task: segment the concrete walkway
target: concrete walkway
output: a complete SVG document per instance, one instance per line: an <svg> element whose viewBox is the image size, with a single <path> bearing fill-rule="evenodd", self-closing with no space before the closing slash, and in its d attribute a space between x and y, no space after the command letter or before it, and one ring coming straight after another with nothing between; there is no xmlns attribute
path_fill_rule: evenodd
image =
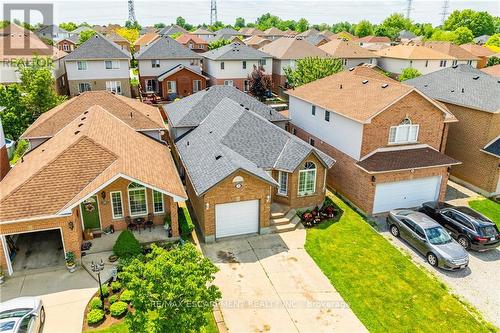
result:
<svg viewBox="0 0 500 333"><path fill-rule="evenodd" d="M229 332L368 332L342 298L303 248L306 233L304 229L286 233L265 235L228 240L202 246L204 253L221 269L216 275L215 284L219 286L222 292L221 310Z"/></svg>

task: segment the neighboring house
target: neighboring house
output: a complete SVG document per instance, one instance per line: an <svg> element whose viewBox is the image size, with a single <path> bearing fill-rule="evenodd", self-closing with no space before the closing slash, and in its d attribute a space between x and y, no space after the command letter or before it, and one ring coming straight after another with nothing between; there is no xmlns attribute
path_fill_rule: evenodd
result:
<svg viewBox="0 0 500 333"><path fill-rule="evenodd" d="M74 96L86 91L97 90L106 90L129 97L131 96L130 75L130 53L121 49L118 45L107 39L102 34L96 34L64 58L68 81L70 95Z"/></svg>
<svg viewBox="0 0 500 333"><path fill-rule="evenodd" d="M284 36L292 37L293 35L293 37L297 36L298 33L297 32L290 29L287 29L287 30L283 32L285 33Z"/></svg>
<svg viewBox="0 0 500 333"><path fill-rule="evenodd" d="M153 26L149 26L145 27L142 27L139 34L140 34L140 36L144 35L151 32L157 32L158 29Z"/></svg>
<svg viewBox="0 0 500 333"><path fill-rule="evenodd" d="M82 32L87 31L93 31L93 29L89 27L85 26L81 26L77 28L76 29L69 32L71 36L77 35L79 36Z"/></svg>
<svg viewBox="0 0 500 333"><path fill-rule="evenodd" d="M441 102L455 115L459 122L450 125L446 147L446 154L464 163L451 169L453 179L458 181L487 196L500 194L500 153L499 149L500 121L500 86L498 77L493 77L467 65L458 65L457 67L449 68L406 81L406 83L415 87L430 97Z"/></svg>
<svg viewBox="0 0 500 333"><path fill-rule="evenodd" d="M200 28L199 28L190 34L196 35L197 37L202 39L206 41L211 38L215 36L215 33L206 29Z"/></svg>
<svg viewBox="0 0 500 333"><path fill-rule="evenodd" d="M245 27L243 28L242 28L238 31L240 35L246 38L254 36L261 36L265 33L264 32L256 28L250 27Z"/></svg>
<svg viewBox="0 0 500 333"><path fill-rule="evenodd" d="M131 51L131 45L129 41L125 38L121 36L116 33L111 33L106 35L106 38L111 41L118 45L122 50L129 52Z"/></svg>
<svg viewBox="0 0 500 333"><path fill-rule="evenodd" d="M481 71L489 75L496 77L500 77L500 64L496 65L487 67L481 69Z"/></svg>
<svg viewBox="0 0 500 333"><path fill-rule="evenodd" d="M180 159L188 193L202 236L207 243L226 237L239 235L270 232L274 229L271 224L273 207L276 203L285 207L285 214L290 210L321 205L325 196L325 173L334 163L333 159L269 121L269 114L255 111L229 96L223 98L215 105L199 105L199 112L181 112L182 121L199 123L199 125L175 141L175 150ZM179 114L173 111L168 113L169 120ZM175 106L176 102L165 108L173 107L177 110L184 110ZM261 102L254 100L253 104Z"/></svg>
<svg viewBox="0 0 500 333"><path fill-rule="evenodd" d="M484 45L488 40L491 36L489 35L482 35L473 39L473 42L476 44L480 45Z"/></svg>
<svg viewBox="0 0 500 333"><path fill-rule="evenodd" d="M341 60L344 68L350 68L364 63L376 65L378 56L372 52L359 46L355 42L347 41L340 39L336 39L318 47L333 57Z"/></svg>
<svg viewBox="0 0 500 333"><path fill-rule="evenodd" d="M466 64L470 65L475 68L477 67L477 63L479 58L475 56L471 53L460 47L460 46L450 42L429 41L422 45L429 48L446 54L455 58L452 62L452 66L460 64Z"/></svg>
<svg viewBox="0 0 500 333"><path fill-rule="evenodd" d="M200 64L202 56L194 52L168 36L162 36L141 50L135 57L138 62L139 78L142 89L147 92L154 92L167 99L173 99L177 97L184 97L201 90L205 88L207 77L202 74Z"/></svg>
<svg viewBox="0 0 500 333"><path fill-rule="evenodd" d="M396 37L396 40L400 42L407 42L416 38L417 36L413 32L406 30L401 30ZM390 43L390 40L389 41Z"/></svg>
<svg viewBox="0 0 500 333"><path fill-rule="evenodd" d="M147 46L153 42L161 36L156 33L157 32L149 32L143 35L142 35L135 41L134 46L134 52L138 52L143 48Z"/></svg>
<svg viewBox="0 0 500 333"><path fill-rule="evenodd" d="M240 40L242 39L238 38L242 35L236 30L232 28L224 28L219 30L215 31L215 35L206 40L210 43L211 43L221 39L232 41L235 39L233 38L237 38Z"/></svg>
<svg viewBox="0 0 500 333"><path fill-rule="evenodd" d="M320 34L321 33L317 30L313 28L312 28L298 34L297 37L307 37Z"/></svg>
<svg viewBox="0 0 500 333"><path fill-rule="evenodd" d="M202 53L207 51L208 49L208 43L205 39L200 38L193 34L183 34L176 38L176 41L182 44L186 47L197 53Z"/></svg>
<svg viewBox="0 0 500 333"><path fill-rule="evenodd" d="M459 46L470 53L479 58L478 62L477 63L477 68L482 68L486 67L487 64L490 57L494 56L495 53L486 47L481 45L478 45L470 43L471 44L463 44Z"/></svg>
<svg viewBox="0 0 500 333"><path fill-rule="evenodd" d="M76 49L78 41L79 41L79 36L77 35L71 35L70 37L66 38L64 38L56 42L55 42L54 46L56 47L61 51L63 51L67 53L70 53Z"/></svg>
<svg viewBox="0 0 500 333"><path fill-rule="evenodd" d="M272 42L271 41L271 40L264 38L260 36L255 35L243 40L243 42L247 45L252 47L256 49L258 49Z"/></svg>
<svg viewBox="0 0 500 333"><path fill-rule="evenodd" d="M165 143L150 138L137 132L135 128L105 108L96 99L95 104L84 110L41 145L23 156L22 160L15 165L0 182L0 240L2 247L0 262L6 274L12 275L17 268L22 269L17 261L25 265L43 255L52 257L63 266L65 253L73 252L76 259L80 259L84 235L93 234L99 237L104 230L112 225L115 231L127 229L127 219L143 218L152 220L154 225L163 225L167 216L171 224L174 240L179 237L177 203L185 201L187 197L168 147ZM43 246L39 245L40 251L52 251L29 258L23 251L43 239ZM152 110L157 118L161 119L158 110Z"/></svg>
<svg viewBox="0 0 500 333"><path fill-rule="evenodd" d="M358 38L351 41L360 44L358 45L369 50L379 50L390 46L391 45L391 41L388 37L382 36L364 36L366 37Z"/></svg>
<svg viewBox="0 0 500 333"><path fill-rule="evenodd" d="M272 41L278 39L287 35L289 36L298 34L296 32L289 30L291 31L286 32L279 29L275 27L271 27L263 32L262 37L264 37Z"/></svg>
<svg viewBox="0 0 500 333"><path fill-rule="evenodd" d="M171 25L166 27L160 30L159 33L160 36L172 36L172 35L180 33L180 34L187 33L188 33L188 31L178 25L174 24Z"/></svg>
<svg viewBox="0 0 500 333"><path fill-rule="evenodd" d="M273 65L272 69L273 79L273 92L281 94L286 87L286 78L284 69L290 67L295 69L295 62L300 59L307 57L321 57L323 58L330 57L329 54L324 51L300 38L290 37L282 37L260 48L260 50L269 54L273 57Z"/></svg>
<svg viewBox="0 0 500 333"><path fill-rule="evenodd" d="M302 37L303 39L313 45L318 47L327 43L331 40L321 34L313 34L305 37Z"/></svg>
<svg viewBox="0 0 500 333"><path fill-rule="evenodd" d="M424 46L414 45L405 45L402 44L394 46L388 47L374 53L381 57L378 60L378 64L382 69L391 73L401 74L404 69L409 68L414 68L424 75L447 67L451 67L453 62L456 58L449 55L429 48Z"/></svg>
<svg viewBox="0 0 500 333"><path fill-rule="evenodd" d="M443 154L446 142L448 123L457 121L441 103L436 102L414 88L391 79L367 67L359 66L350 70L344 71L287 91L289 95L289 114L292 132L338 161L327 174L327 184L367 214L379 214L396 208L415 207L426 201L444 200L447 184L449 167L460 162Z"/></svg>
<svg viewBox="0 0 500 333"><path fill-rule="evenodd" d="M36 34L13 23L8 26L0 30L0 84L20 83L20 76L17 70L16 60L30 61L36 56L50 58L53 62L52 74L55 80L55 86L58 93L62 95L68 94L68 85L65 68L63 60L67 53L44 43ZM25 45L29 45L33 52L25 52Z"/></svg>
<svg viewBox="0 0 500 333"><path fill-rule="evenodd" d="M323 30L325 31L322 31L319 33L330 40L331 37L335 35L332 31L328 30Z"/></svg>
<svg viewBox="0 0 500 333"><path fill-rule="evenodd" d="M38 37L57 41L61 39L70 37L70 33L64 29L61 28L57 25L47 25L37 30L35 33Z"/></svg>
<svg viewBox="0 0 500 333"><path fill-rule="evenodd" d="M226 85L233 86L245 92L249 92L249 76L254 69L254 66L262 66L265 72L271 76L273 65L273 61L272 56L268 54L241 43L232 43L207 52L203 54L203 71L210 79L209 85Z"/></svg>
<svg viewBox="0 0 500 333"><path fill-rule="evenodd" d="M332 40L338 39L351 40L351 41L355 39L356 39L356 37L350 33L345 31L344 31L337 33L329 37Z"/></svg>

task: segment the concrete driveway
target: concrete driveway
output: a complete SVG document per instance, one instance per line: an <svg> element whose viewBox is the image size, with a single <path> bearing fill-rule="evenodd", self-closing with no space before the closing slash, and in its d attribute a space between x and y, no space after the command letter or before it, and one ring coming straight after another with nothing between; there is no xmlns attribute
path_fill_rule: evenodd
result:
<svg viewBox="0 0 500 333"><path fill-rule="evenodd" d="M301 229L288 233L264 235L223 241L216 243L202 245L203 251L220 269L216 276L215 284L219 286L222 292L221 310L229 332L368 332L303 248L305 237L305 230Z"/></svg>

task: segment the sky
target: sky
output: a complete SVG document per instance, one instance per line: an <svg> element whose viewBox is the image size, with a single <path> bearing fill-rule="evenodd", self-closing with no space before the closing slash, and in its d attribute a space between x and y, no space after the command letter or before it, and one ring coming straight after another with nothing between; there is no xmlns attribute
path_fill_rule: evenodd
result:
<svg viewBox="0 0 500 333"><path fill-rule="evenodd" d="M269 12L283 19L290 19L297 20L304 16L311 24L326 23L330 24L342 21L347 21L355 23L363 19L367 19L374 23L379 23L390 14L396 12L406 12L406 0L394 0L390 1L380 0L275 0L217 0L218 19L226 24L234 24L235 18L241 16L248 22L254 22L260 15ZM160 22L169 23L175 22L176 17L181 16L185 18L187 22L195 25L210 22L210 0L165 0L161 1L143 0L135 0L135 8L136 16L140 24L144 26ZM92 24L124 23L128 16L128 9L127 0L104 0L98 1L72 0L54 1L54 21L58 23L72 21L78 23L85 21ZM444 0L413 0L411 18L416 22L427 22L436 25L441 23L442 9ZM449 12L469 8L480 11L486 11L495 16L500 16L500 1L480 0L449 0ZM41 15L34 14L31 24L41 20ZM49 1L43 1L31 0L30 3L52 3ZM23 1L8 1L18 3ZM4 10L0 9L1 16Z"/></svg>

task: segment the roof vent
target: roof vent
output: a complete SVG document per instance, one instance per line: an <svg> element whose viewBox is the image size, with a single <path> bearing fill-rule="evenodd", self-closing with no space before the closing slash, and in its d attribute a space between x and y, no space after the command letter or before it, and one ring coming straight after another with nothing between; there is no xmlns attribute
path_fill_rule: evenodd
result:
<svg viewBox="0 0 500 333"><path fill-rule="evenodd" d="M130 112L130 118L133 118L133 114L134 113Z"/></svg>
<svg viewBox="0 0 500 333"><path fill-rule="evenodd" d="M209 90L209 87L208 87L204 90L207 91Z"/></svg>
<svg viewBox="0 0 500 333"><path fill-rule="evenodd" d="M475 76L474 78L473 76L473 80L478 80L479 78L479 76Z"/></svg>
<svg viewBox="0 0 500 333"><path fill-rule="evenodd" d="M75 131L74 134L76 135L80 133L80 131Z"/></svg>
<svg viewBox="0 0 500 333"><path fill-rule="evenodd" d="M424 87L428 87L428 84L424 84Z"/></svg>
<svg viewBox="0 0 500 333"><path fill-rule="evenodd" d="M342 83L341 85L340 83L340 89L344 88L343 87Z"/></svg>
<svg viewBox="0 0 500 333"><path fill-rule="evenodd" d="M353 71L354 69L354 67L352 67L348 69L350 70L348 71Z"/></svg>
<svg viewBox="0 0 500 333"><path fill-rule="evenodd" d="M454 88L453 90L452 88L451 92L455 92Z"/></svg>
<svg viewBox="0 0 500 333"><path fill-rule="evenodd" d="M368 80L363 80L362 82L363 84L367 84L368 82Z"/></svg>
<svg viewBox="0 0 500 333"><path fill-rule="evenodd" d="M84 112L84 114L88 114L89 111L88 110Z"/></svg>
<svg viewBox="0 0 500 333"><path fill-rule="evenodd" d="M386 88L390 85L386 83L384 83L384 85L383 83L381 87L385 89Z"/></svg>
<svg viewBox="0 0 500 333"><path fill-rule="evenodd" d="M243 106L245 105L240 103L240 106L243 107L245 107Z"/></svg>
<svg viewBox="0 0 500 333"><path fill-rule="evenodd" d="M190 141L187 141L187 145L188 147L190 143L188 142Z"/></svg>
<svg viewBox="0 0 500 333"><path fill-rule="evenodd" d="M81 121L84 121L86 118L87 117L83 117L82 116Z"/></svg>
<svg viewBox="0 0 500 333"><path fill-rule="evenodd" d="M458 69L458 65L453 65L452 68L456 69L457 67Z"/></svg>
<svg viewBox="0 0 500 333"><path fill-rule="evenodd" d="M219 160L222 156L223 155L218 155L214 158L217 160Z"/></svg>
<svg viewBox="0 0 500 333"><path fill-rule="evenodd" d="M77 126L79 127L83 126L83 123L81 123Z"/></svg>

